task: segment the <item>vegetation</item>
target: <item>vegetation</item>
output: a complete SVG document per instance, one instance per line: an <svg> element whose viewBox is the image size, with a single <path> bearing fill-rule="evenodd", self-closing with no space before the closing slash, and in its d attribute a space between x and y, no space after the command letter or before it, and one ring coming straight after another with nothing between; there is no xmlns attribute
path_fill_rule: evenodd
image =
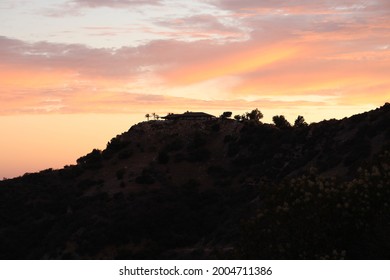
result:
<svg viewBox="0 0 390 280"><path fill-rule="evenodd" d="M341 120L330 120L307 125L303 117L298 117L293 126L286 124L284 116L277 116L275 124L261 124L262 113L257 109L234 120L216 120L172 122L142 122L121 135L114 137L103 151L96 149L77 160L77 165L67 166L60 170L47 170L0 182L0 259L227 259L390 259L390 241L390 104L376 110Z"/></svg>
<svg viewBox="0 0 390 280"><path fill-rule="evenodd" d="M226 112L225 112L219 117L222 119L226 119L231 117L232 116L232 112L228 111Z"/></svg>
<svg viewBox="0 0 390 280"><path fill-rule="evenodd" d="M246 113L246 118L252 121L256 122L260 122L260 121L263 117L263 115L257 108L253 110L249 113Z"/></svg>
<svg viewBox="0 0 390 280"><path fill-rule="evenodd" d="M390 241L388 237L390 233L388 220L390 213L389 205L390 197L390 154L387 150L380 154L374 164L367 169L359 168L356 177L350 180L344 181L340 178L324 177L317 174L308 174L285 180L273 187L254 216L243 224L243 233L240 249L241 258L314 259L386 259L390 257Z"/></svg>
<svg viewBox="0 0 390 280"><path fill-rule="evenodd" d="M279 129L284 129L292 127L291 126L291 125L286 119L283 115L273 116L273 121L276 127L281 128Z"/></svg>
<svg viewBox="0 0 390 280"><path fill-rule="evenodd" d="M294 123L294 127L299 128L305 127L308 126L308 125L305 120L303 116L299 115L295 121Z"/></svg>
<svg viewBox="0 0 390 280"><path fill-rule="evenodd" d="M77 162L79 165L88 169L98 169L102 167L102 154L100 150L96 149L93 150L93 151L85 156L81 157L78 160L77 158Z"/></svg>
<svg viewBox="0 0 390 280"><path fill-rule="evenodd" d="M256 108L250 112L246 112L245 114L241 115L236 115L235 114L234 119L241 122L247 121L251 121L255 123L260 123L260 121L263 117L263 115L260 110Z"/></svg>

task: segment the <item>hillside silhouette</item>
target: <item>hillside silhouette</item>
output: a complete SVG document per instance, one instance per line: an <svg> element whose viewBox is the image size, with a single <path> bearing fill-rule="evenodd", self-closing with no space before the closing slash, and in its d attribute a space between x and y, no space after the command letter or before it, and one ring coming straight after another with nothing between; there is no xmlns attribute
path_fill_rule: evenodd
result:
<svg viewBox="0 0 390 280"><path fill-rule="evenodd" d="M175 121L152 120L140 123L110 140L103 152L96 149L77 160L77 165L67 166L59 170L47 170L0 182L0 259L390 259L390 104L386 104L378 109L340 120L329 120L307 125L301 116L292 126L281 116L274 116L275 125L260 123L261 111L252 111L254 117L237 116L230 120L231 112L226 112L218 119Z"/></svg>

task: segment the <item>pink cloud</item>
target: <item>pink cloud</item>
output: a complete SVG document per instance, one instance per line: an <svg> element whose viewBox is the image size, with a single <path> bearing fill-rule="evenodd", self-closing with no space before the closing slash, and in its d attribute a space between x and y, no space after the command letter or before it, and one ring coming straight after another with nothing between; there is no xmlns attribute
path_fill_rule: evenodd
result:
<svg viewBox="0 0 390 280"><path fill-rule="evenodd" d="M156 5L160 3L162 1L158 0L72 0L71 3L78 5L92 8L101 7L115 7L113 8L122 7L126 7L138 5Z"/></svg>
<svg viewBox="0 0 390 280"><path fill-rule="evenodd" d="M195 15L154 22L163 28L147 32L169 32L166 37L175 39L156 40L136 47L106 48L91 48L83 45L69 44L57 44L45 42L30 43L0 36L0 88L2 95L3 113L18 112L126 112L130 110L142 110L146 107L160 106L179 110L191 103L192 109L231 107L248 108L256 105L242 99L259 100L270 107L282 105L278 99L308 95L317 97L321 101L329 99L334 105L338 102L363 103L368 101L361 89L371 90L371 99L378 103L389 99L389 85L386 78L390 75L389 60L389 21L381 12L379 7L386 8L386 2L380 1L362 8L353 8L352 1L329 1L325 2L292 1L285 4L295 14L287 15L282 13L260 14L258 9L273 9L282 1L244 1L219 1L220 7L231 10L233 16L244 9L251 9L252 16L235 18L237 25L233 27L227 16ZM218 82L212 84L221 87L209 89L217 96L212 96L217 102L207 101L195 96L183 99L163 96L171 91L177 93L183 90L182 96L189 96L195 92L196 87L219 79L233 81L230 89ZM91 32L102 35L118 34L127 30L104 27L87 27ZM81 1L83 5L93 7L103 5L103 1ZM298 100L285 102L293 106L308 104ZM247 40L217 40L221 38L247 38ZM344 4L348 12L342 12ZM146 1L135 1L140 4Z"/></svg>
<svg viewBox="0 0 390 280"><path fill-rule="evenodd" d="M162 0L68 0L68 1L50 8L45 9L42 13L44 16L53 17L76 16L82 16L85 12L83 8L97 8L101 7L116 8L127 8L136 6L153 5L160 5Z"/></svg>
<svg viewBox="0 0 390 280"><path fill-rule="evenodd" d="M172 29L172 32L169 32L170 37L181 38L189 37L193 40L197 38L204 39L213 39L218 40L222 39L233 40L241 39L245 38L246 34L239 27L225 24L217 17L212 15L204 14L200 14L182 18L178 18L157 22L157 25L167 27Z"/></svg>
<svg viewBox="0 0 390 280"><path fill-rule="evenodd" d="M247 111L256 107L260 107L264 109L271 109L276 107L283 108L298 106L302 107L319 106L326 105L321 102L314 102L301 100L295 101L278 101L267 99L260 99L253 101L246 101L241 99L227 100L214 100L210 101L191 98L175 97L159 95L141 94L122 92L91 91L90 88L84 88L80 87L71 89L54 89L5 92L0 96L0 101L8 106L0 107L0 115L20 114L81 113L136 113L141 114L147 111L155 111L161 114L165 114L172 111L177 112L185 110L190 110L197 111L202 110L221 111L226 110Z"/></svg>
<svg viewBox="0 0 390 280"><path fill-rule="evenodd" d="M101 76L113 78L120 78L129 77L138 73L141 62L137 56L137 50L134 48L123 48L119 50L109 49L95 49L80 45L57 44L44 42L30 43L4 37L0 37L0 65L5 65L24 68L39 69L52 69L71 70L76 74L82 76Z"/></svg>
<svg viewBox="0 0 390 280"><path fill-rule="evenodd" d="M261 1L253 0L244 0L240 1L230 0L216 0L210 2L221 8L236 11L262 11L270 10L277 11L297 11L295 12L304 11L309 12L324 11L329 10L335 12L338 10L352 10L361 9L374 4L367 3L369 1L362 1L358 2L355 0L338 0L322 1L300 0L290 0L292 1L276 0Z"/></svg>

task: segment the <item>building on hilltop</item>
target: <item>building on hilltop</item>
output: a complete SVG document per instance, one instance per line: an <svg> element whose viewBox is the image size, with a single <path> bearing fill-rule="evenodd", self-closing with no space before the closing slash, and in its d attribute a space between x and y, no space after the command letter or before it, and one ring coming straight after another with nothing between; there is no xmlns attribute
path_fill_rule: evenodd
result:
<svg viewBox="0 0 390 280"><path fill-rule="evenodd" d="M202 112L188 112L188 111L182 114L168 114L167 116L163 117L162 118L162 119L169 120L209 120L216 119L216 117L212 115Z"/></svg>

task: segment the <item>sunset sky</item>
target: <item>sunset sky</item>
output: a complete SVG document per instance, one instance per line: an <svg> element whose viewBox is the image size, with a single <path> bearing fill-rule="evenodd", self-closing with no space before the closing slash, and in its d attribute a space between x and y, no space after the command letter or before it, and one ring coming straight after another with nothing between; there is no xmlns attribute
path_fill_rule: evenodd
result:
<svg viewBox="0 0 390 280"><path fill-rule="evenodd" d="M264 113L264 122L271 122L272 116L284 114L292 123L299 113L309 122L342 117L377 108L390 100L390 0L293 0L289 1L273 0L76 0L0 0L0 7L0 178L16 176L52 167L60 168L67 164L74 164L77 158L96 148L102 149L112 137L129 129L131 125L144 120L145 113L164 115L169 112L203 111L218 115L227 110L237 114L258 108Z"/></svg>

